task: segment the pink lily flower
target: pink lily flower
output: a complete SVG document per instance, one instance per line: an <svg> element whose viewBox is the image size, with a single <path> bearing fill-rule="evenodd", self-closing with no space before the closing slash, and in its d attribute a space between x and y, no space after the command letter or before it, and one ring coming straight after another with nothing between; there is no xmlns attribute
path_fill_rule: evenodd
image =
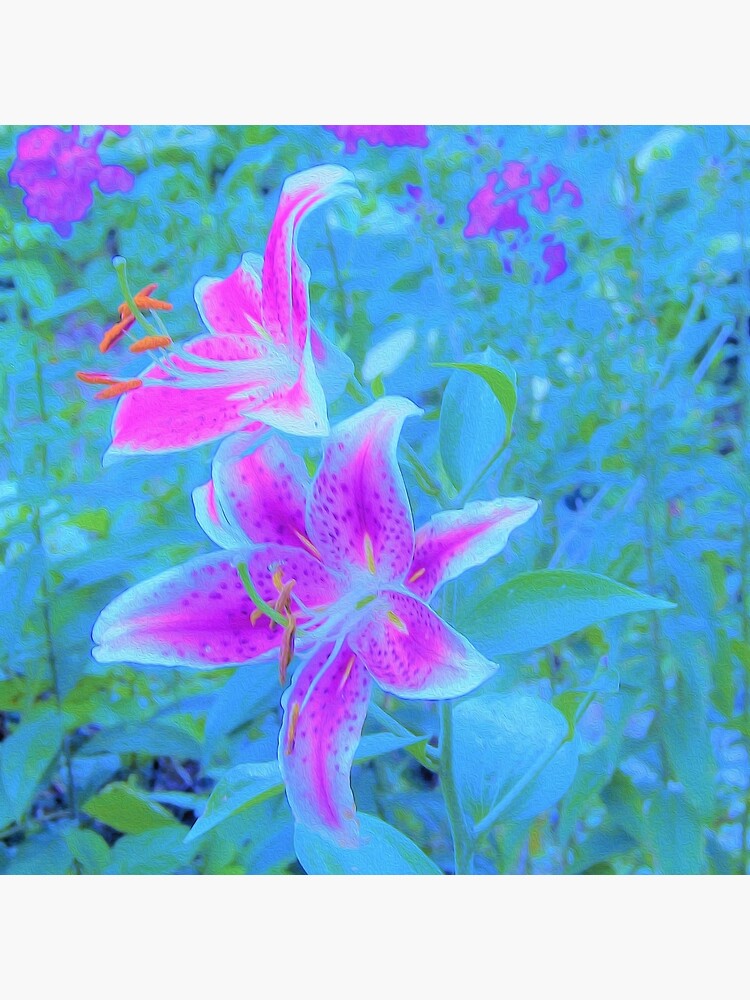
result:
<svg viewBox="0 0 750 1000"><path fill-rule="evenodd" d="M474 689L498 669L428 606L442 584L501 552L511 531L531 517L539 505L526 497L471 502L463 509L440 512L416 531L396 453L403 420L423 412L405 397L385 397L336 426L325 443L322 461L311 482L301 459L276 435L246 456L215 460L212 481L193 492L197 518L212 539L225 550L198 558L132 587L105 608L93 629L94 657L101 662L125 661L206 668L250 663L279 654L282 679L294 654L300 665L282 698L283 716L278 759L295 819L348 845L357 844L358 830L350 781L351 766L367 712L372 682L402 698L453 699ZM243 563L259 601L250 598L237 573Z"/></svg>
<svg viewBox="0 0 750 1000"><path fill-rule="evenodd" d="M156 359L137 378L121 381L82 372L82 380L108 385L101 398L120 397L112 422L112 442L104 462L118 455L175 451L196 446L241 431L259 434L267 425L295 435L322 436L329 432L325 395L315 365L341 368L343 355L310 328L309 271L297 253L297 228L310 211L339 195L357 193L350 171L333 165L313 168L286 179L263 257L248 253L242 257L241 265L226 279L204 278L196 284L195 297L201 317L211 333L198 336L178 346L167 337L145 337L130 346L134 352L150 350ZM127 333L134 321L128 309L114 333ZM106 351L116 338L104 338L101 349Z"/></svg>

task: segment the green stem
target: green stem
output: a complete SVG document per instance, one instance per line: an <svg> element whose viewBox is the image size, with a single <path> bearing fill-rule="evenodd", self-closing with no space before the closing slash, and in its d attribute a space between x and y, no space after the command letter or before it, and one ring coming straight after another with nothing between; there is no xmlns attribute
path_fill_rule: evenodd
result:
<svg viewBox="0 0 750 1000"><path fill-rule="evenodd" d="M456 788L453 770L453 721L452 716L453 706L450 701L443 701L440 706L441 729L440 734L440 782L446 807L454 845L455 871L457 875L474 874L474 855L475 845L474 836L462 809Z"/></svg>
<svg viewBox="0 0 750 1000"><path fill-rule="evenodd" d="M54 645L50 611L50 592L47 579L43 527L40 507L38 503L33 510L32 527L36 543L39 549L43 567L41 576L40 589L44 635L51 678L59 711L62 716L62 697L56 653ZM42 423L46 425L48 420L44 391L43 375L37 336L32 332L32 352L35 369L35 382L39 412ZM63 738L62 753L65 768L68 805L70 812L77 818L77 806L70 745L70 738L67 733ZM39 443L39 467L41 475L46 485L48 470L48 456L46 440L42 439Z"/></svg>
<svg viewBox="0 0 750 1000"><path fill-rule="evenodd" d="M113 265L117 274L119 284L123 295L133 315L142 327L146 330L153 336L158 336L162 335L159 330L146 319L136 303L128 284L127 275L127 264L124 257L118 256L113 259Z"/></svg>

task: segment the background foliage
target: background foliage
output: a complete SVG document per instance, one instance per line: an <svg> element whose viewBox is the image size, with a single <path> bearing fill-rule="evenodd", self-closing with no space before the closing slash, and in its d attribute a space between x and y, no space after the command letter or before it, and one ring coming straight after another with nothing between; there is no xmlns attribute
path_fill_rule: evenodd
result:
<svg viewBox="0 0 750 1000"><path fill-rule="evenodd" d="M21 128L0 131L0 336L3 346L0 541L0 869L6 873L250 873L348 870L307 834L294 839L288 807L265 763L275 759L280 695L274 666L213 672L97 665L90 657L90 627L104 604L128 585L211 548L194 520L189 492L207 479L212 448L178 456L131 458L101 469L111 409L74 381L75 370L104 367L96 345L120 298L110 258L125 255L134 284L153 280L176 307L168 322L174 336L199 332L191 289L201 275L228 273L244 250L261 251L284 177L320 162L343 162L354 171L363 200L319 214L301 232L301 254L311 267L314 319L353 358L363 394L405 393L426 409L426 419L406 424L401 460L418 522L467 496L528 495L542 500L541 512L514 535L504 555L445 589L441 610L502 665L483 698L461 701L454 713L454 738L464 738L470 774L455 775L464 811L482 825L475 866L479 872L748 872L749 859L750 619L742 586L750 552L749 459L748 130L716 128L429 128L427 148L345 147L323 128L148 128L104 139L101 154L137 175L131 192L101 196L68 240L26 215L20 190L5 183ZM414 732L436 743L438 706L378 697L401 731L386 735L373 714L352 776L356 799L380 845L384 870L453 871L451 833L439 782ZM585 615L557 632L523 604L529 644L513 643L506 580L544 569L591 570L678 605L662 614ZM508 160L557 165L581 190L581 206L561 199L514 249L512 232L465 237L469 201ZM467 360L515 368L518 394L510 441L504 449L508 410L475 371L444 367ZM549 282L537 280L543 233L566 245L568 270ZM467 748L487 703L503 721L492 744ZM350 394L332 406L334 421L363 403ZM495 814L511 788L520 767L529 779ZM547 735L561 725L562 750L545 750Z"/></svg>

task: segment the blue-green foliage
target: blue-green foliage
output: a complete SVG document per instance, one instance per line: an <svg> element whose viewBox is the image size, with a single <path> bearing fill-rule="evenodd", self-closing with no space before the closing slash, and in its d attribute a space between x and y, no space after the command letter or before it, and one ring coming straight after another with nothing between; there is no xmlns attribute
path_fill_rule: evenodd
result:
<svg viewBox="0 0 750 1000"><path fill-rule="evenodd" d="M67 241L26 215L20 190L5 183L21 129L0 130L0 416L0 870L9 873L135 873L437 872L455 870L452 831L464 824L478 872L745 872L749 865L750 615L741 584L750 554L749 133L741 128L430 129L427 149L366 148L351 155L323 128L159 127L106 138L102 150L137 176L131 193L101 196ZM123 350L102 358L96 346L120 299L111 257L125 255L134 285L153 281L175 307L167 322L176 339L200 332L191 289L202 275L227 275L244 251L261 251L284 177L321 162L345 162L364 195L359 204L329 208L301 232L301 254L311 267L314 324L351 356L359 384L330 407L334 422L384 392L407 395L425 409L425 418L407 423L400 457L418 526L436 511L477 498L523 495L541 500L540 512L514 533L503 555L464 575L437 598L440 612L501 666L493 679L454 707L450 747L440 747L438 706L376 694L352 776L364 837L354 853L293 824L277 766L280 691L273 664L208 672L96 664L90 657L90 629L101 607L130 584L212 548L193 519L190 491L207 480L212 447L178 455L126 459L102 469L112 409L73 378L79 368L134 375L143 364ZM550 283L537 283L520 250L511 274L503 263L510 236L464 237L468 203L493 169L510 159L555 163L580 187L584 204L553 203L543 230L565 243L569 270ZM460 816L451 814L439 774L456 792ZM418 212L405 185L425 191Z"/></svg>

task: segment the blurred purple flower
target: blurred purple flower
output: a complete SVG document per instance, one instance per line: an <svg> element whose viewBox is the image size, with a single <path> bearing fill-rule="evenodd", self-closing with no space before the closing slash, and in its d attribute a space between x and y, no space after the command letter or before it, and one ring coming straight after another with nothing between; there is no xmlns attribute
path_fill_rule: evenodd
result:
<svg viewBox="0 0 750 1000"><path fill-rule="evenodd" d="M344 150L347 154L356 152L359 141L361 140L372 146L381 144L390 147L409 146L427 148L428 140L425 125L328 125L323 127L334 133L338 139L344 142L345 146Z"/></svg>
<svg viewBox="0 0 750 1000"><path fill-rule="evenodd" d="M23 202L29 216L52 226L61 237L66 238L72 234L72 223L84 219L93 202L92 184L96 182L103 193L125 192L133 188L134 175L121 166L102 164L98 149L108 129L119 136L127 135L130 130L129 126L103 126L88 138L80 139L80 126L72 126L70 131L51 126L38 126L20 135L17 144L17 156L8 174L9 182L22 188L25 193Z"/></svg>
<svg viewBox="0 0 750 1000"><path fill-rule="evenodd" d="M580 208L583 200L580 189L570 180L564 179L561 169L550 163L544 164L534 179L531 167L520 161L508 160L501 170L489 172L485 183L468 203L469 220L464 230L464 237L469 238L507 232L526 235L522 241L525 245L532 242L529 223L533 217L528 211L544 216L550 212L552 205L567 195L572 209ZM535 270L533 280L548 283L563 274L567 269L566 248L563 242L553 243L554 236L547 234L540 239L545 244L540 257L546 267L543 279L541 272ZM513 273L513 263L509 257L503 257L503 266L506 273ZM515 240L506 248L512 253L519 252L519 242Z"/></svg>

